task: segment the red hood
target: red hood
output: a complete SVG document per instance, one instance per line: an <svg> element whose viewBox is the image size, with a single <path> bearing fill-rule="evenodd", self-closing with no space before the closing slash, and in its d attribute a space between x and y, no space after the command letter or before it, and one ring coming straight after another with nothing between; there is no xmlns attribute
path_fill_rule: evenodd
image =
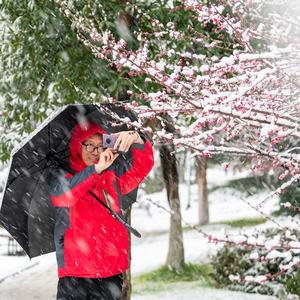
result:
<svg viewBox="0 0 300 300"><path fill-rule="evenodd" d="M88 123L79 123L74 127L71 138L70 143L70 167L71 167L73 171L78 172L82 170L86 167L86 164L83 162L81 154L81 143L85 140L90 136L96 133L101 133L99 134L108 133L102 129L98 124L91 122Z"/></svg>

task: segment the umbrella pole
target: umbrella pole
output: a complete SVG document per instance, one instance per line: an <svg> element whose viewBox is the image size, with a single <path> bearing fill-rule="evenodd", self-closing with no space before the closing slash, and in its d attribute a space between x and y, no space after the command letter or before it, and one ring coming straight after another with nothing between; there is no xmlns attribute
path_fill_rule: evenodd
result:
<svg viewBox="0 0 300 300"><path fill-rule="evenodd" d="M124 220L114 211L109 207L102 201L101 200L95 193L90 190L88 190L89 194L90 194L108 210L114 218L115 218L120 222L132 233L137 237L140 238L141 236L141 234ZM107 202L108 200L106 197L106 196L104 191L104 195L106 199Z"/></svg>

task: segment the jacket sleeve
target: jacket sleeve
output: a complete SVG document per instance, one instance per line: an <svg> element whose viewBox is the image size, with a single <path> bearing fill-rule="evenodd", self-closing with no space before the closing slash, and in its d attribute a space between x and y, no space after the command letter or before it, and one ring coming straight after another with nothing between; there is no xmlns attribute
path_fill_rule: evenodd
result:
<svg viewBox="0 0 300 300"><path fill-rule="evenodd" d="M49 191L51 201L54 206L63 207L68 207L72 206L81 198L86 194L88 190L94 186L99 178L99 174L96 172L95 165L87 167L81 171L70 177L66 177L67 172L62 171L64 170L52 169L49 173L48 181Z"/></svg>
<svg viewBox="0 0 300 300"><path fill-rule="evenodd" d="M154 164L153 149L151 140L144 134L140 133L140 135L144 142L144 144L134 143L131 146L128 152L132 151L131 155L131 159L127 161L127 166L119 167L116 173L116 178L119 189L122 195L126 195L137 187L143 180L151 170Z"/></svg>

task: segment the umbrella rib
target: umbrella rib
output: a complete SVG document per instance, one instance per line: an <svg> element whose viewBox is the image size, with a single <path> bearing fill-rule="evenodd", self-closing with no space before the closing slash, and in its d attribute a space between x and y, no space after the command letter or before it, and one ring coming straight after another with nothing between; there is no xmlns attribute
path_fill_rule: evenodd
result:
<svg viewBox="0 0 300 300"><path fill-rule="evenodd" d="M22 175L28 176L25 173L25 171L21 171L17 176L10 181L9 181L8 185L10 185L20 176L24 176ZM27 171L31 171L29 170L31 169L38 166L38 164L42 163L45 158L44 156L43 158L38 161L33 165L27 168ZM47 161L45 161L45 163L47 166L39 169L38 168L37 172L41 170L45 169L50 166L49 164L49 166L47 165ZM34 172L32 173L30 174L33 175L36 173ZM29 149L28 151L30 151ZM54 155L53 157L55 157Z"/></svg>
<svg viewBox="0 0 300 300"><path fill-rule="evenodd" d="M11 179L11 181L9 181L8 185L11 185L18 177L23 175L27 176L25 173L25 171L22 171L22 172L18 174L15 178ZM36 167L38 163L41 163L44 159L44 158L39 161L34 164L36 165L33 165L28 168L27 167L27 171L28 171L34 167Z"/></svg>
<svg viewBox="0 0 300 300"><path fill-rule="evenodd" d="M36 151L28 150L25 151L32 153L33 154L40 154L38 155L43 156L43 159L46 158L47 154L46 156L45 154L40 152L40 153ZM58 152L55 152L55 154L59 154L66 151L67 148L64 149Z"/></svg>
<svg viewBox="0 0 300 300"><path fill-rule="evenodd" d="M33 165L27 168L29 169L33 168L37 164L44 160L44 159L48 156L44 155L41 160L40 160ZM58 154L59 154L66 151L66 149L64 149L58 152L55 153ZM38 153L30 150L27 150L27 152L29 152L33 154L34 154ZM67 157L67 153L63 158L63 159ZM52 155L52 157L56 158L58 158L54 156L56 155Z"/></svg>
<svg viewBox="0 0 300 300"><path fill-rule="evenodd" d="M48 139L49 143L48 142L49 149L51 149L51 143L50 139L51 135L50 133L51 133L50 123L49 122L48 129L48 137L49 141Z"/></svg>
<svg viewBox="0 0 300 300"><path fill-rule="evenodd" d="M45 157L44 153L41 153L37 151L33 151L28 149L25 151L36 155L38 154L39 156L43 156L43 160L46 156Z"/></svg>
<svg viewBox="0 0 300 300"><path fill-rule="evenodd" d="M48 166L42 170L42 174L41 175L38 179L37 183L34 188L33 191L32 195L34 195L36 193L37 189L39 186L41 179L44 175L45 171ZM27 231L28 243L28 247L30 253L29 241L30 243L29 234L29 223L27 220ZM27 212L25 211L28 217L30 216L30 212L33 201L31 201L30 204L29 208ZM33 216L32 214L31 216Z"/></svg>

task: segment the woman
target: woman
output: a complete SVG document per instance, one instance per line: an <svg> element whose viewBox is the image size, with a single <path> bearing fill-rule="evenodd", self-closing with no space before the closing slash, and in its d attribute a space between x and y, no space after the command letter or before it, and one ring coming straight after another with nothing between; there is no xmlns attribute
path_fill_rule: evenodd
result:
<svg viewBox="0 0 300 300"><path fill-rule="evenodd" d="M114 148L103 149L102 133L106 133L98 124L91 123L77 124L72 133L70 144L70 170L52 170L49 179L49 187L52 204L56 207L55 244L59 278L57 292L57 299L61 300L78 299L91 299L120 300L122 293L123 273L128 269L129 247L128 233L125 227L118 221L99 203L88 193L89 189L105 203L104 192L108 195L110 208L122 217L122 197L137 187L151 170L154 165L152 144L148 138L133 131L125 131L117 133L118 137ZM125 167L118 158L117 150L126 152L132 151L132 160L129 166Z"/></svg>

